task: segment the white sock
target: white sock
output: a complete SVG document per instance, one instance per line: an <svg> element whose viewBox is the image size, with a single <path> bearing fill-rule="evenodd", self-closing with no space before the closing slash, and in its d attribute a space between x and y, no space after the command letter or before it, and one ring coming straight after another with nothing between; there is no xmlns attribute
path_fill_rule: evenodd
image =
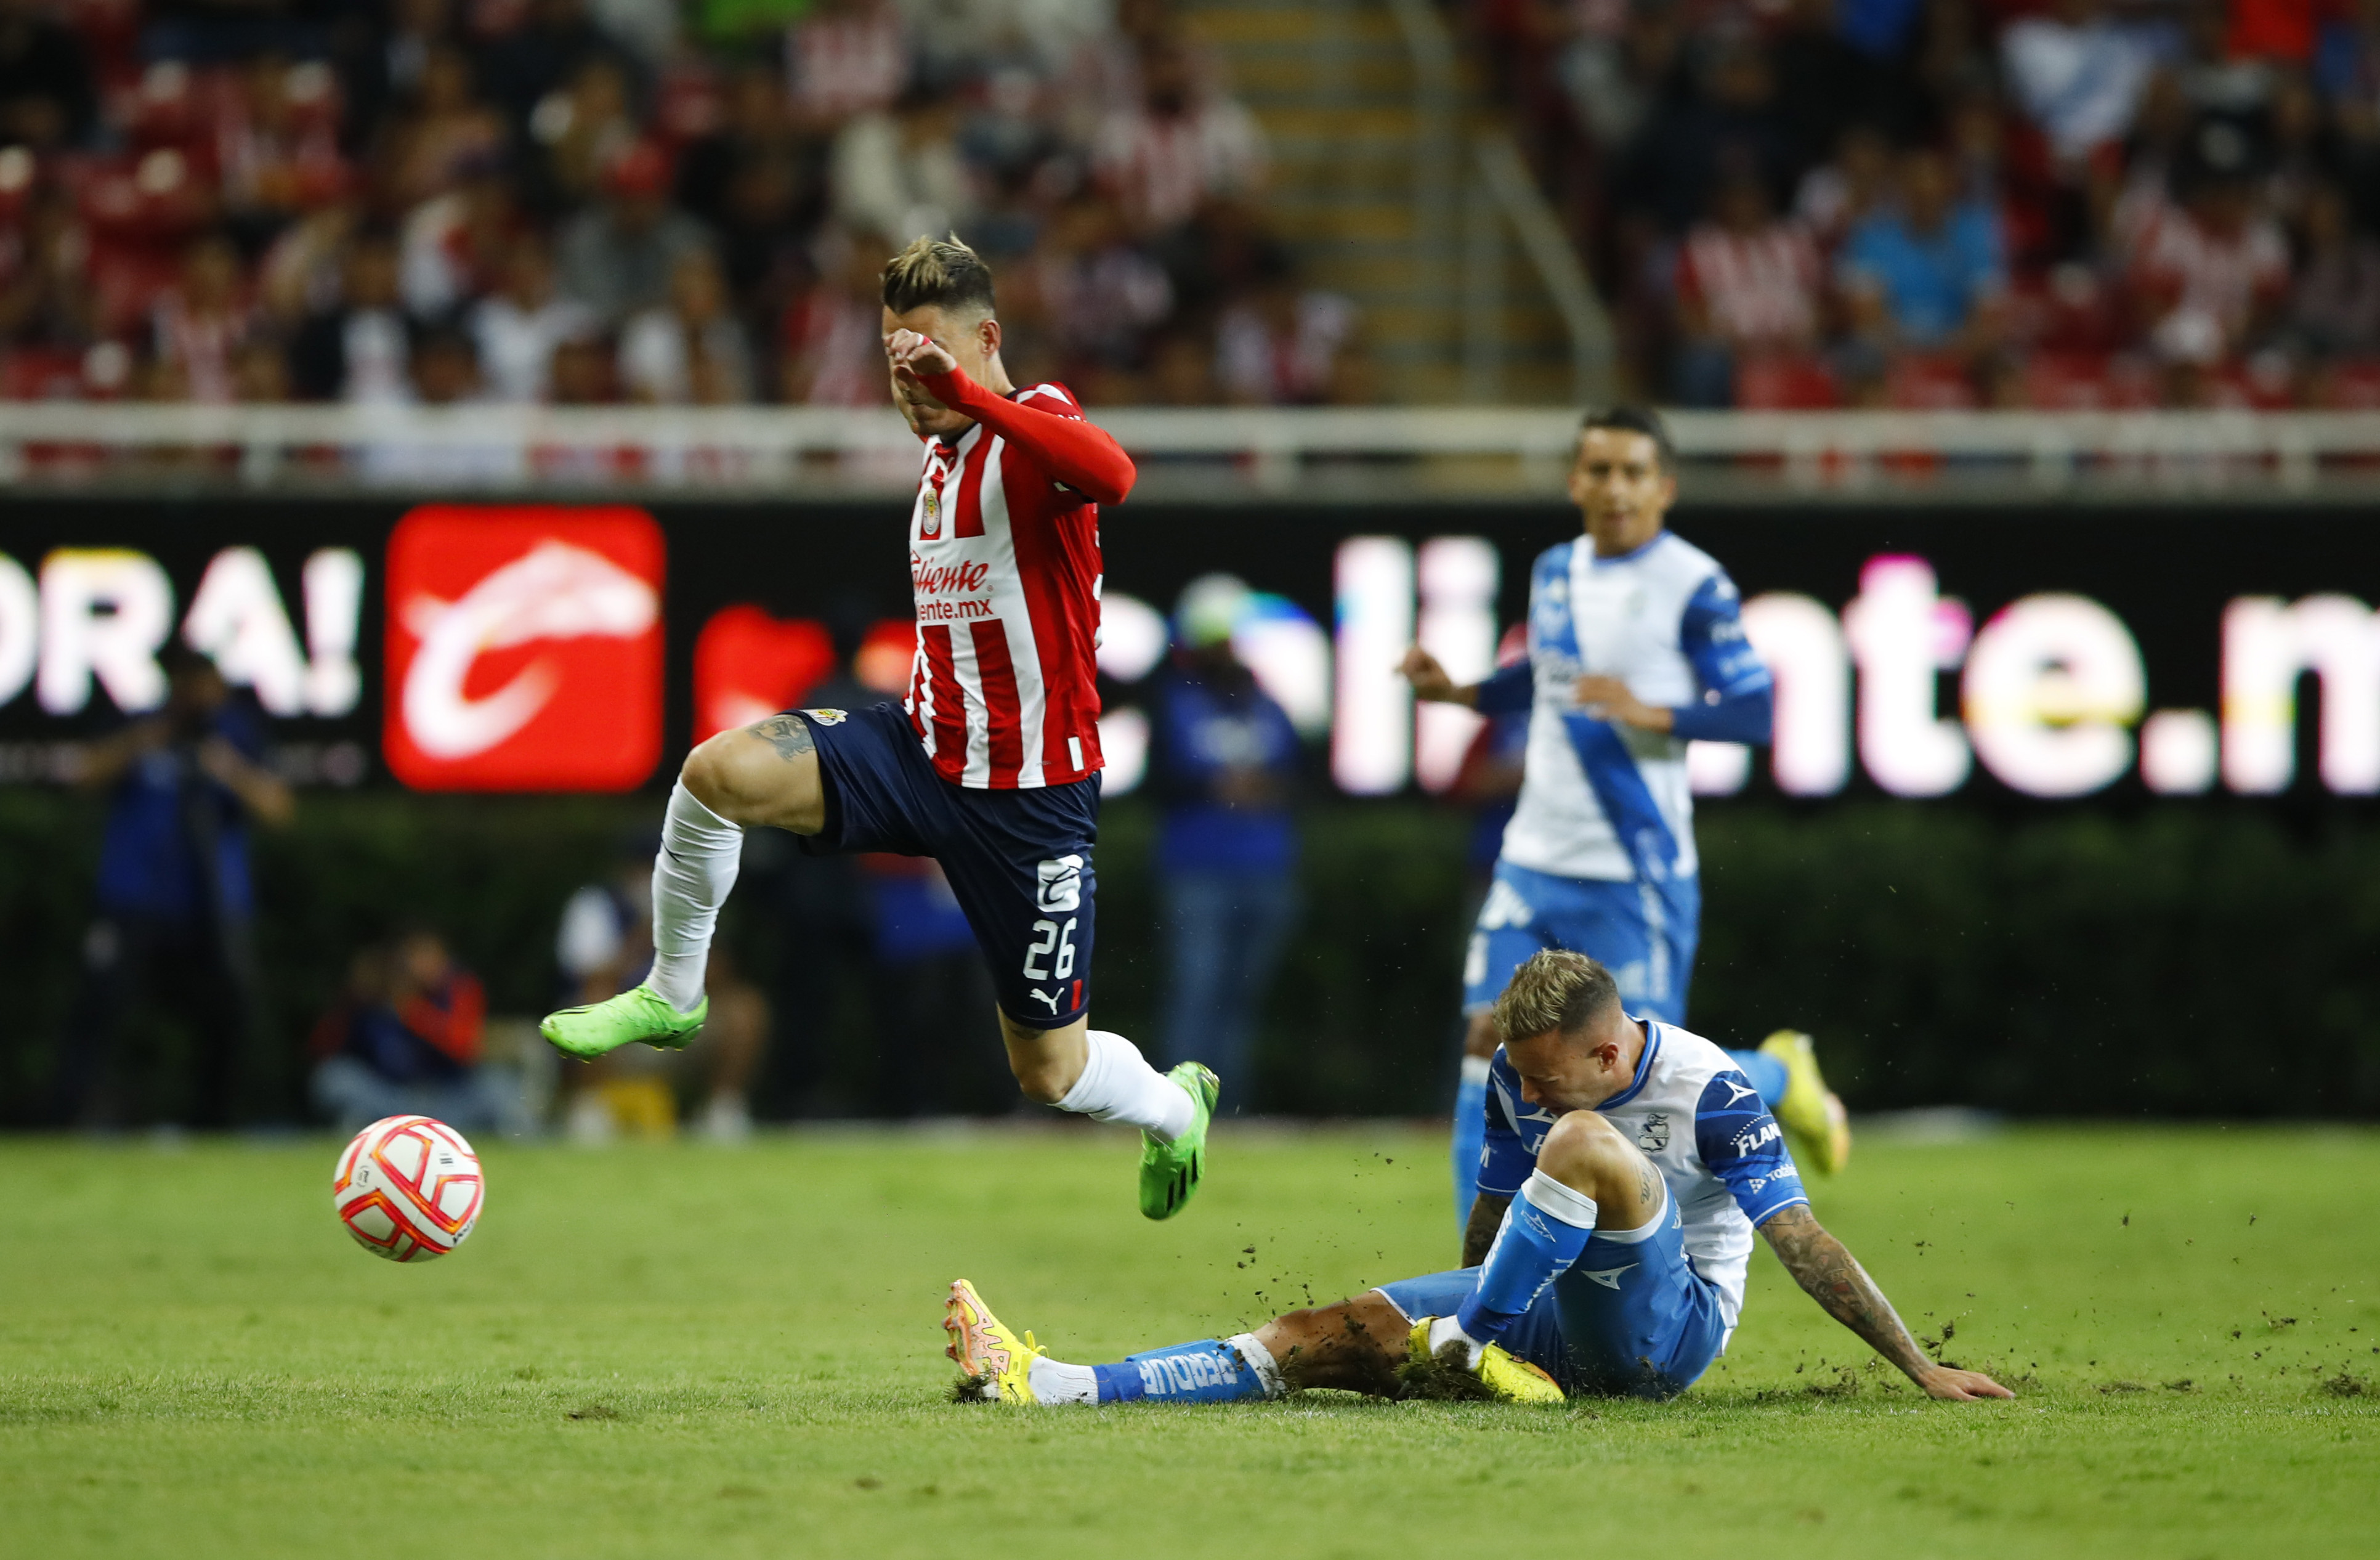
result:
<svg viewBox="0 0 2380 1560"><path fill-rule="evenodd" d="M719 908L737 880L743 839L743 829L726 822L692 796L681 779L672 790L652 876L654 963L647 982L678 1013L688 1013L703 999L706 969Z"/></svg>
<svg viewBox="0 0 2380 1560"><path fill-rule="evenodd" d="M1464 1347L1464 1363L1467 1368L1475 1369L1486 1344L1463 1332L1453 1316L1436 1318L1432 1323L1428 1337L1429 1351L1433 1357L1438 1355L1450 1341L1460 1341Z"/></svg>
<svg viewBox="0 0 2380 1560"><path fill-rule="evenodd" d="M1137 1127L1167 1144L1189 1128L1196 1111L1188 1091L1150 1066L1136 1047L1123 1036L1107 1031L1087 1031L1087 1060L1082 1075L1057 1104L1059 1109Z"/></svg>
<svg viewBox="0 0 2380 1560"><path fill-rule="evenodd" d="M1285 1383L1274 1358L1254 1334L1242 1334L1224 1340L1238 1352L1262 1384L1264 1395L1269 1398L1279 1397L1285 1390Z"/></svg>
<svg viewBox="0 0 2380 1560"><path fill-rule="evenodd" d="M1038 1405L1095 1405L1098 1401L1098 1383L1095 1370L1089 1366L1067 1364L1043 1357L1036 1357L1028 1365L1028 1383Z"/></svg>

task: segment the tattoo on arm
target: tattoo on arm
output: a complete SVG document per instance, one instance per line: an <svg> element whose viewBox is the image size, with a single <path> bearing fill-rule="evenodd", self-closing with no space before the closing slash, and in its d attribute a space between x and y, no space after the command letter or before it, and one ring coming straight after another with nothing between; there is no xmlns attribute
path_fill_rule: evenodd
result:
<svg viewBox="0 0 2380 1560"><path fill-rule="evenodd" d="M1913 1380L1930 1366L1887 1298L1844 1246L1818 1224L1806 1206L1796 1205L1776 1214L1760 1228L1788 1272L1828 1312Z"/></svg>
<svg viewBox="0 0 2380 1560"><path fill-rule="evenodd" d="M1464 1237L1462 1267L1476 1266L1484 1261L1500 1225L1511 1200L1507 1197L1482 1193L1475 1200Z"/></svg>
<svg viewBox="0 0 2380 1560"><path fill-rule="evenodd" d="M806 723L796 715L780 714L756 724L748 729L756 736L769 742L782 759L789 762L814 751L814 742Z"/></svg>
<svg viewBox="0 0 2380 1560"><path fill-rule="evenodd" d="M1657 1203L1658 1194L1653 1169L1647 1164L1638 1167L1638 1191L1641 1209L1650 1210Z"/></svg>

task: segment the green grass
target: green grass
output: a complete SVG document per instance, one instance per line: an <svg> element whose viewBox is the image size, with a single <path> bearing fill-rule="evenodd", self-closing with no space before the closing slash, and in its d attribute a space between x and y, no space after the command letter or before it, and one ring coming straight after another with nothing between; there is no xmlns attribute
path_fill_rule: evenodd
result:
<svg viewBox="0 0 2380 1560"><path fill-rule="evenodd" d="M456 1257L401 1269L353 1249L331 1219L328 1142L156 1148L0 1143L0 1555L321 1556L342 1553L481 1555L1318 1555L1592 1554L2190 1555L2371 1554L2380 1506L2380 1227L2363 1200L2380 1178L2380 1136L2339 1130L2036 1130L1943 1146L1870 1140L1818 1207L1925 1334L1956 1323L1948 1357L1998 1371L2022 1394L2013 1405L1930 1405L1859 1365L1865 1354L1759 1257L1733 1354L1682 1401L1537 1411L1309 1395L1279 1405L1018 1412L944 1404L939 1298L960 1274L1062 1356L1086 1360L1240 1327L1289 1305L1443 1265L1451 1244L1440 1140L1397 1127L1298 1136L1222 1132L1202 1200L1170 1225L1133 1213L1130 1141L1118 1134L800 1136L738 1151L491 1149L488 1214Z"/></svg>

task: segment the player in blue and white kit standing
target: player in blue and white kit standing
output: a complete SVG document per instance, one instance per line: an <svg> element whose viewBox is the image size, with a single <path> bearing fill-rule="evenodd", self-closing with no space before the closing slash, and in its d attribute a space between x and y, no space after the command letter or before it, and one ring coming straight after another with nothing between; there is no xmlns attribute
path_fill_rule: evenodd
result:
<svg viewBox="0 0 2380 1560"><path fill-rule="evenodd" d="M1523 786L1466 957L1464 1006L1469 1022L1451 1158L1459 1217L1465 1213L1479 1155L1488 1056L1497 1043L1485 1018L1513 970L1537 951L1555 946L1590 954L1612 971L1630 1010L1682 1025L1699 932L1700 892L1685 752L1692 739L1766 745L1773 724L1773 681L1743 633L1737 589L1716 560L1665 528L1677 488L1667 430L1651 410L1621 407L1585 419L1567 490L1584 518L1584 537L1547 549L1531 569L1527 658L1473 686L1460 686L1419 646L1408 651L1402 668L1419 699L1461 704L1486 715L1529 714ZM1780 1030L1758 1051L1730 1054L1815 1168L1832 1174L1848 1155L1850 1134L1840 1103L1824 1086L1807 1036Z"/></svg>
<svg viewBox="0 0 2380 1560"><path fill-rule="evenodd" d="M955 1282L945 1309L950 1354L967 1374L957 1395L1030 1407L1131 1401L1202 1402L1276 1396L1291 1385L1332 1387L1386 1395L1450 1394L1549 1403L1574 1393L1669 1398L1687 1389L1723 1351L1740 1319L1755 1229L1806 1293L1933 1398L1961 1400L2013 1395L1985 1374L1926 1358L1862 1264L1814 1218L1778 1125L1726 1051L1659 1019L1631 1018L1609 970L1577 952L1550 949L1526 960L1497 1000L1488 1138L1462 1270L1389 1283L1351 1299L1280 1317L1246 1334L1168 1346L1106 1364L1062 1363L994 1315L970 1283Z"/></svg>

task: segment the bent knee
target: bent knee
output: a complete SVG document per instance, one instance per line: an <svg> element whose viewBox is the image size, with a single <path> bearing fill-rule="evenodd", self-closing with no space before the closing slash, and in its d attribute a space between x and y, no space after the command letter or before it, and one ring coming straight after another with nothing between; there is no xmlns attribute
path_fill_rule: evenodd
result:
<svg viewBox="0 0 2380 1560"><path fill-rule="evenodd" d="M799 833L814 832L820 824L815 762L806 749L799 756L809 762L789 762L765 740L755 740L747 728L720 733L693 749L681 766L680 778L692 797L726 821L742 825L770 825L791 828Z"/></svg>
<svg viewBox="0 0 2380 1560"><path fill-rule="evenodd" d="M1536 1160L1539 1166L1557 1179L1585 1188L1587 1184L1613 1172L1632 1168L1643 1156L1609 1120L1595 1111L1582 1110L1564 1114L1550 1128Z"/></svg>

